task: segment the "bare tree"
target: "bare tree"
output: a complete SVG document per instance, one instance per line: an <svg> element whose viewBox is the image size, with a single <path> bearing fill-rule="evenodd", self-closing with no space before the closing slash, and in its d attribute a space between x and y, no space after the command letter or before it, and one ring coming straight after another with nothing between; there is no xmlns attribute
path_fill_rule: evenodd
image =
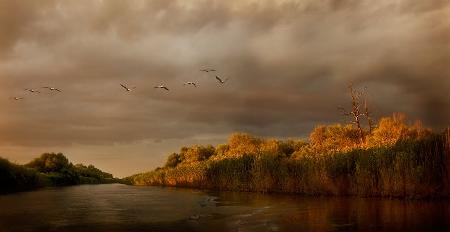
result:
<svg viewBox="0 0 450 232"><path fill-rule="evenodd" d="M348 88L349 88L351 99L351 108L348 112L344 107L338 107L338 108L344 116L350 117L351 119L351 123L357 127L361 141L362 142L363 142L365 138L364 131L362 127L361 117L366 117L368 120L370 128L372 125L372 120L370 116L370 112L368 107L366 98L364 93L360 91L353 88L353 84L351 83ZM361 108L364 107L364 109Z"/></svg>

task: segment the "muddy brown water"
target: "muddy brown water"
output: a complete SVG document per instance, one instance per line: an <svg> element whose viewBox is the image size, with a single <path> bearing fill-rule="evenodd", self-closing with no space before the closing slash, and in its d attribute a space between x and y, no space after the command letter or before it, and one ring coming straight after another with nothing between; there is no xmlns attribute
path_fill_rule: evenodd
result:
<svg viewBox="0 0 450 232"><path fill-rule="evenodd" d="M373 231L450 231L450 201L412 201L381 199L309 197L292 195L221 192L209 192L187 189L129 186L117 184L108 185L86 185L70 187L45 189L0 196L0 232L17 231L103 231L107 232L122 231L211 231L215 232L228 231Z"/></svg>

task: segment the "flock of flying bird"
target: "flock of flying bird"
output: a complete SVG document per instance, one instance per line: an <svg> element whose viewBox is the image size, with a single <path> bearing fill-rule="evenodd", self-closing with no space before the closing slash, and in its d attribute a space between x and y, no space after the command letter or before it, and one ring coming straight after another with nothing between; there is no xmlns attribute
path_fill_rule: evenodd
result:
<svg viewBox="0 0 450 232"><path fill-rule="evenodd" d="M46 86L41 88L46 89L51 92L62 92L62 90L58 88ZM120 84L120 85L125 91L129 92L135 89L137 88L135 87L128 87L128 86L124 84ZM221 84L225 84L228 80L228 78L224 79L221 78L217 75L215 75L215 79ZM163 89L169 92L169 88L164 85L165 84L161 84L153 87L159 89ZM23 90L33 93L37 94L41 93L39 90L27 88ZM202 69L199 71L207 73L212 72L216 72L216 69L207 68L206 69ZM190 86L198 87L197 83L192 81L188 81L183 84L184 85L192 85ZM12 97L11 99L16 101L24 99L24 97Z"/></svg>

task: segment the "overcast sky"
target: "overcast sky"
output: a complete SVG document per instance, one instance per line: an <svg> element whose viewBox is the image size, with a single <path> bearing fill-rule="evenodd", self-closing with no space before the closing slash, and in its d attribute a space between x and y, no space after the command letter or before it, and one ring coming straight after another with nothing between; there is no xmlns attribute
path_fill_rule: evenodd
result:
<svg viewBox="0 0 450 232"><path fill-rule="evenodd" d="M374 111L379 118L397 111L407 113L411 119L421 119L428 127L443 128L450 123L450 3L445 0L258 0L178 0L68 0L64 1L48 0L0 0L0 152L0 156L22 164L44 152L63 152L74 162L89 163L120 177L152 169L162 164L167 154L176 151L183 145L224 143L231 132L242 131L270 137L305 137L316 124L346 122L335 108L339 105L349 105L345 87L351 82L360 87L367 86ZM214 78L214 74L199 72L200 68L215 68L220 76L230 80L221 86ZM53 86L62 89L63 93L50 93L40 87ZM125 92L119 83L137 87L134 92ZM185 81L199 82L199 88L182 86ZM41 89L41 94L26 93L23 88ZM152 87L162 83L170 88L169 92ZM26 97L20 101L12 101L10 97Z"/></svg>

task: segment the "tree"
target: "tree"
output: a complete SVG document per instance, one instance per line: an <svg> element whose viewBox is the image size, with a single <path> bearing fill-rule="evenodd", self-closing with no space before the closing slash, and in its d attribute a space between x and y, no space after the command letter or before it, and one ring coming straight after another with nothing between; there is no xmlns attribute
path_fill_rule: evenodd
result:
<svg viewBox="0 0 450 232"><path fill-rule="evenodd" d="M113 175L109 173L104 172L92 165L84 166L86 165L81 164L77 164L73 166L76 173L84 177L90 177L98 179L113 178Z"/></svg>
<svg viewBox="0 0 450 232"><path fill-rule="evenodd" d="M353 83L348 86L351 98L351 108L348 112L344 107L338 107L344 116L350 117L351 119L350 123L356 126L358 130L359 136L361 143L364 142L365 138L364 130L363 130L361 118L365 116L368 121L369 127L371 132L372 124L372 120L369 108L368 106L366 94L364 92L357 90L353 88ZM361 108L364 107L364 109Z"/></svg>
<svg viewBox="0 0 450 232"><path fill-rule="evenodd" d="M344 126L337 124L338 125L323 126L319 126L314 129L310 135L310 145L314 152L321 153L335 152L342 151L347 151L352 149L356 147L360 144L359 130L349 125Z"/></svg>
<svg viewBox="0 0 450 232"><path fill-rule="evenodd" d="M65 168L67 169L70 168L70 164L67 158L61 153L45 153L40 156L40 157L35 159L26 165L27 166L35 169L39 171L40 172L59 172Z"/></svg>
<svg viewBox="0 0 450 232"><path fill-rule="evenodd" d="M170 168L174 168L179 164L182 162L182 156L181 158L180 154L176 153L172 153L167 159L165 166L166 167Z"/></svg>
<svg viewBox="0 0 450 232"><path fill-rule="evenodd" d="M395 143L400 140L415 139L420 139L431 134L431 130L423 127L421 122L417 121L412 125L408 125L406 121L406 116L401 113L395 113L390 117L385 117L380 119L378 126L373 131L373 132L369 138L369 146L384 146L396 144Z"/></svg>
<svg viewBox="0 0 450 232"><path fill-rule="evenodd" d="M216 150L214 156L225 156L229 149L229 145L227 144L219 144L218 146L217 144Z"/></svg>
<svg viewBox="0 0 450 232"><path fill-rule="evenodd" d="M285 141L280 141L280 148L282 153L286 156L291 156L293 153L302 149L306 146L308 145L308 143L302 140L295 140L289 139Z"/></svg>
<svg viewBox="0 0 450 232"><path fill-rule="evenodd" d="M205 146L194 145L186 150L183 154L184 156L185 162L190 163L202 161L209 159L215 152L215 148L211 145Z"/></svg>
<svg viewBox="0 0 450 232"><path fill-rule="evenodd" d="M258 154L260 149L259 148L262 141L258 138L249 134L243 133L235 133L230 136L228 141L229 149L227 153L227 156L236 157L242 156L248 154Z"/></svg>
<svg viewBox="0 0 450 232"><path fill-rule="evenodd" d="M275 139L262 139L262 140L259 146L259 153L262 154L268 154L277 155L281 155L283 152L280 145L281 145L281 142Z"/></svg>

